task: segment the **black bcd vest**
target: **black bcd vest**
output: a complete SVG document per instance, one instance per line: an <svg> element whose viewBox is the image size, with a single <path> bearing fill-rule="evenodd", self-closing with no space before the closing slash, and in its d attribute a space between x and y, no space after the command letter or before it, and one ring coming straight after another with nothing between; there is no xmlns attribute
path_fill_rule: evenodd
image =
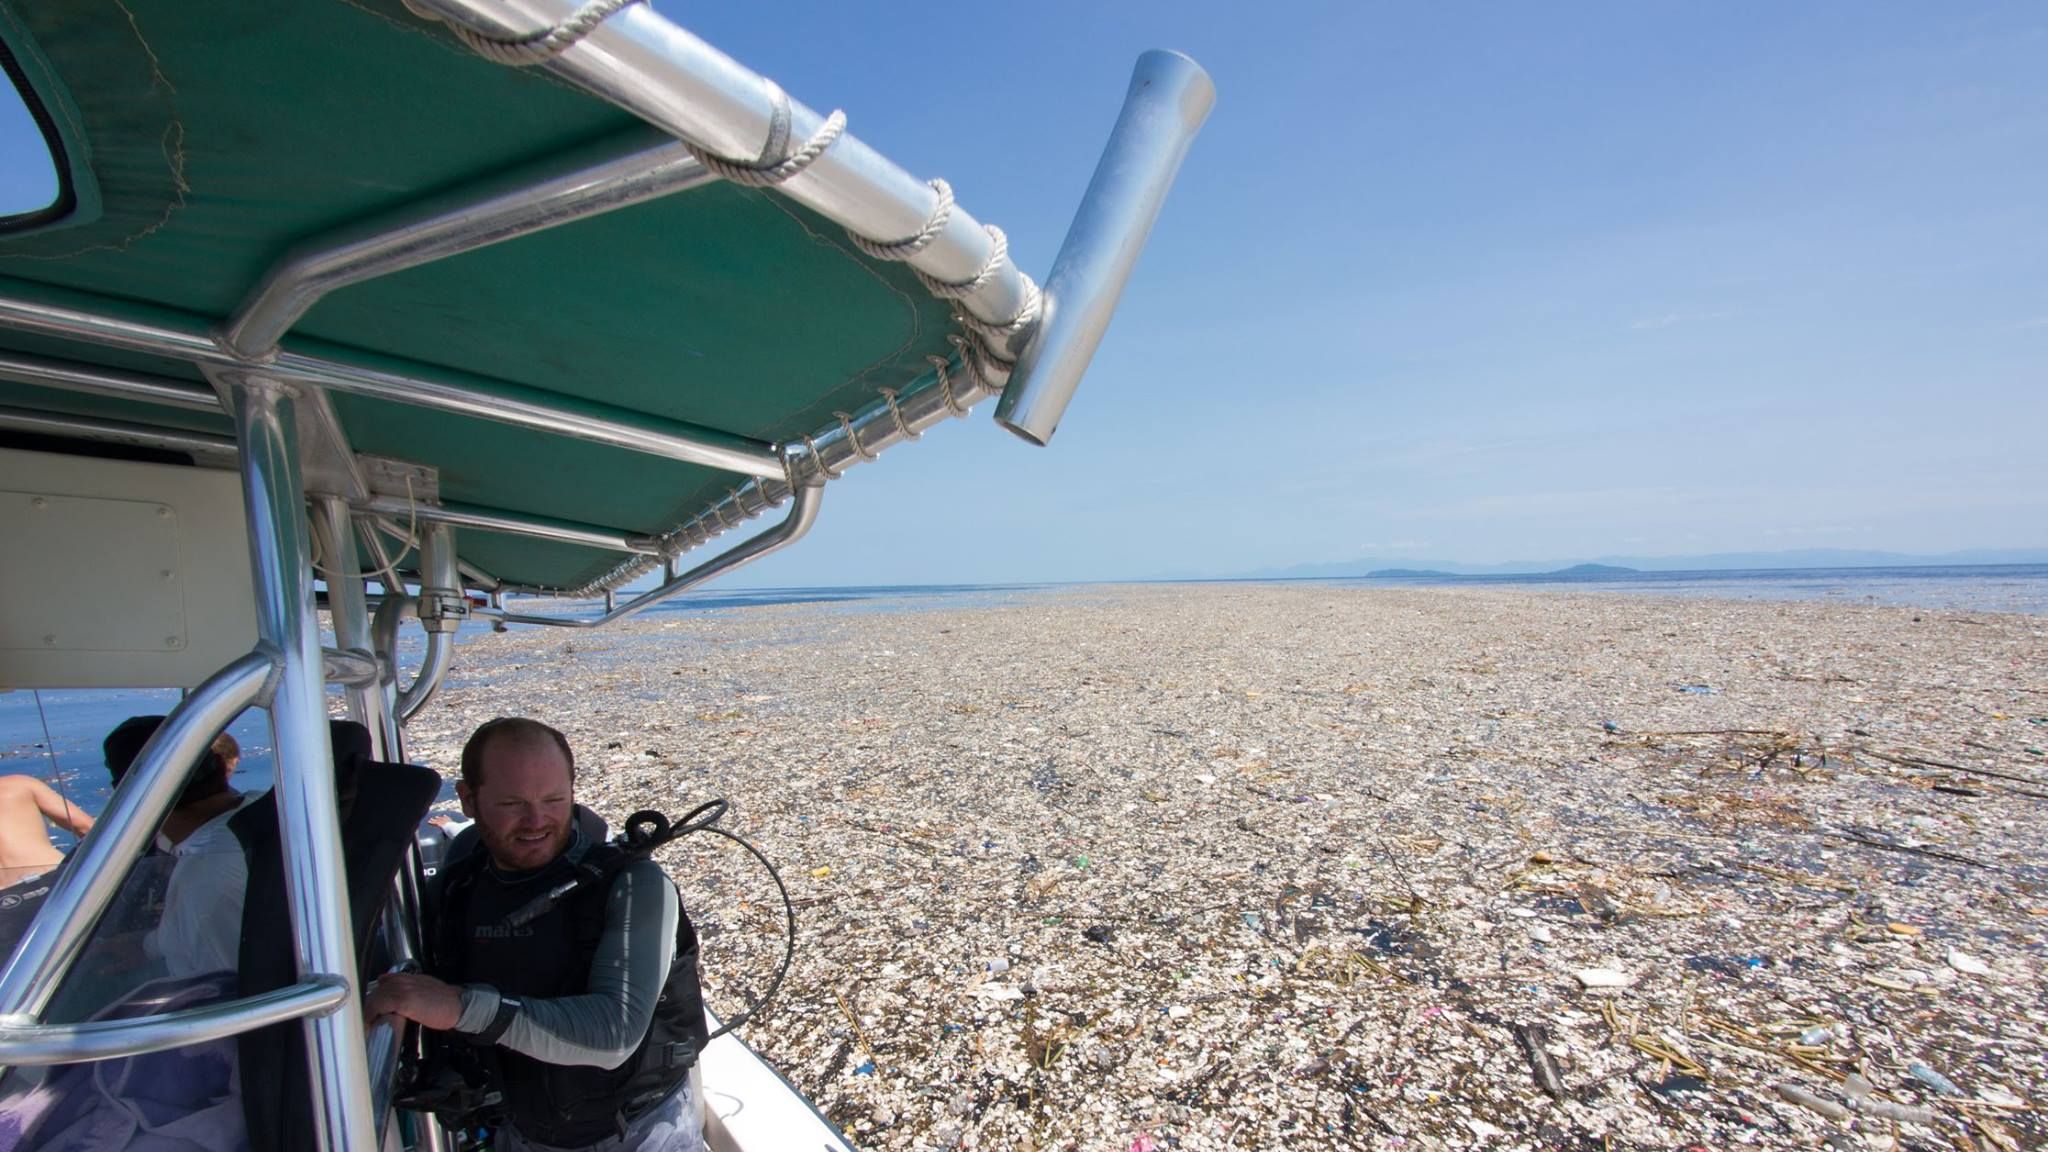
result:
<svg viewBox="0 0 2048 1152"><path fill-rule="evenodd" d="M605 927L607 905L615 877L637 857L613 845L598 845L573 862L567 853L546 867L512 880L480 885L489 855L480 847L444 869L433 943L431 973L454 983L487 983L510 997L553 998L586 992L590 966ZM698 938L686 913L679 914L674 957L647 1033L636 1050L616 1068L549 1064L495 1045L475 1053L487 1086L501 1092L507 1117L524 1136L549 1144L573 1148L619 1134L630 1120L667 1097L683 1080L707 1041L708 1032L698 973ZM511 915L572 878L583 882L548 910L515 928L506 923Z"/></svg>

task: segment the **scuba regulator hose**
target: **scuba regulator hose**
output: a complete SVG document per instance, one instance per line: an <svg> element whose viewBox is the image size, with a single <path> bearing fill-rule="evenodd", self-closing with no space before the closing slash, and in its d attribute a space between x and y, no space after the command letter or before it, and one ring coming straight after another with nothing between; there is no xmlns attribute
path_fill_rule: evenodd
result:
<svg viewBox="0 0 2048 1152"><path fill-rule="evenodd" d="M657 849L695 833L710 833L736 843L762 864L775 884L784 906L786 922L784 956L765 993L748 1007L708 1034L707 1043L733 1030L754 1017L776 995L793 961L797 930L793 902L777 869L754 844L716 824L729 810L729 802L720 797L697 806L673 825L664 814L651 809L636 811L625 820L623 833L614 843L634 859L646 859ZM580 873L510 914L505 921L506 927L519 928L547 914L562 900L595 877Z"/></svg>
<svg viewBox="0 0 2048 1152"><path fill-rule="evenodd" d="M635 813L626 820L625 846L628 851L640 851L634 843L644 832L650 836L661 836L648 848L697 832L707 832L738 844L760 862L777 888L785 910L785 953L766 991L747 1008L709 1033L707 1043L733 1030L751 1019L774 998L792 964L796 939L796 920L793 902L782 878L772 862L753 844L737 834L717 826L717 822L729 809L729 802L720 797L692 809L673 830L666 828L667 821L660 813L647 810Z"/></svg>

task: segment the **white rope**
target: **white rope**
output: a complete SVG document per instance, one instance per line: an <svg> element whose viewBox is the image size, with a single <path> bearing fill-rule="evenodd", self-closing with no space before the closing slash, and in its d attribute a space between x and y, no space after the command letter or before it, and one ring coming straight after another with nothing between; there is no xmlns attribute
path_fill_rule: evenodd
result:
<svg viewBox="0 0 2048 1152"><path fill-rule="evenodd" d="M642 0L589 0L563 21L536 32L513 37L498 36L451 23L450 27L463 42L480 55L499 64L514 67L526 67L548 62L565 52L585 38L612 15Z"/></svg>
<svg viewBox="0 0 2048 1152"><path fill-rule="evenodd" d="M747 187L766 188L781 184L805 170L839 139L847 125L844 111L835 110L803 146L776 161L744 163L719 156L687 140L681 142L706 169L727 181ZM778 104L778 118L786 117L786 96ZM775 134L771 130L771 146Z"/></svg>
<svg viewBox="0 0 2048 1152"><path fill-rule="evenodd" d="M919 440L922 434L911 429L905 420L898 404L898 393L894 388L882 387L877 390L885 401L901 434L908 440Z"/></svg>
<svg viewBox="0 0 2048 1152"><path fill-rule="evenodd" d="M836 480L842 476L844 472L831 470L825 463L812 436L806 433L803 437L808 450L809 457L817 471L827 480Z"/></svg>
<svg viewBox="0 0 2048 1152"><path fill-rule="evenodd" d="M912 269L931 294L942 299L959 300L972 295L994 279L1007 259L1007 239L1001 228L991 224L983 226L991 240L991 253L974 276L964 281L942 281L919 269Z"/></svg>
<svg viewBox="0 0 2048 1152"><path fill-rule="evenodd" d="M809 168L843 136L848 121L843 110L834 110L799 149L788 149L793 123L793 102L779 86L762 77L771 108L769 131L760 156L748 162L722 156L685 139L681 143L711 173L736 185L764 189L783 184ZM495 36L452 25L457 35L477 53L507 66L524 67L554 59L596 30L605 20L641 0L587 0L569 18L549 28L516 37ZM982 359L1007 369L1016 364L1010 348L1041 319L1042 295L1035 281L1017 271L1025 294L1022 306L1007 322L991 322L957 306L952 319L974 337L980 357L963 356L963 364L984 388L995 391L993 378ZM923 222L912 235L884 241L848 231L849 239L867 256L884 262L909 262L943 235L956 205L953 190L944 179L928 181L934 197ZM1009 266L1007 236L999 226L984 224L990 243L988 255L974 274L965 280L943 280L912 264L911 271L934 297L958 304L983 290ZM874 460L842 414L841 422L860 459ZM953 394L950 380L942 371L940 383L952 413L966 413ZM897 423L909 438L916 439L896 412ZM819 461L819 471L828 479L838 478ZM896 407L894 396L884 392L893 412Z"/></svg>
<svg viewBox="0 0 2048 1152"><path fill-rule="evenodd" d="M981 340L955 335L948 338L950 343L958 351L963 367L975 386L985 392L995 393L1001 390L996 380L996 370L990 366L997 362Z"/></svg>
<svg viewBox="0 0 2048 1152"><path fill-rule="evenodd" d="M946 357L931 355L926 358L933 366L941 394L947 408L953 415L963 417L969 414L970 409L959 404L952 389L950 377L950 364Z"/></svg>
<svg viewBox="0 0 2048 1152"><path fill-rule="evenodd" d="M954 196L949 184L944 179L933 179L927 183L935 193L934 206L916 234L900 240L883 243L849 232L849 238L864 252L878 260L899 262L908 260L926 247L942 233L949 219L954 206Z"/></svg>
<svg viewBox="0 0 2048 1152"><path fill-rule="evenodd" d="M1026 278L1027 292L1024 305L1016 316L1006 323L996 324L983 320L962 309L956 309L953 314L954 321L974 334L992 358L1006 365L1014 365L1015 357L1007 353L1012 341L1017 335L1026 331L1038 321L1041 309L1042 297L1037 285Z"/></svg>
<svg viewBox="0 0 2048 1152"><path fill-rule="evenodd" d="M878 454L871 451L863 444L853 426L851 415L842 410L834 413L840 424L846 439L852 446L859 457L863 460L871 462L878 459Z"/></svg>

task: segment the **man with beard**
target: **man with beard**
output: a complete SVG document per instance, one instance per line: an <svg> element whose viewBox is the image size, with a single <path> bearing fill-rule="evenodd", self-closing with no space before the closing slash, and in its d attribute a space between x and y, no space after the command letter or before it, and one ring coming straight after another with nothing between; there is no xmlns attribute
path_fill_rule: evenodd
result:
<svg viewBox="0 0 2048 1152"><path fill-rule="evenodd" d="M584 838L573 820L574 755L561 732L530 718L499 718L479 727L464 747L457 789L463 812L476 821L482 847L443 868L428 929L427 974L394 974L377 981L364 1005L368 1017L398 1016L474 1046L483 1085L501 1095L505 1114L494 1147L507 1152L697 1152L702 1148L702 1107L688 1075L707 1035L696 971L697 943L673 884L654 862Z"/></svg>

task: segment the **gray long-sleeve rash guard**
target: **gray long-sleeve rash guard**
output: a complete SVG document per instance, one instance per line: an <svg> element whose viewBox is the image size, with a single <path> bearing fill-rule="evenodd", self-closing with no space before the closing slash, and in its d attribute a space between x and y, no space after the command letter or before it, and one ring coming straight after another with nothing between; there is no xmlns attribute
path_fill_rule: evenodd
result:
<svg viewBox="0 0 2048 1152"><path fill-rule="evenodd" d="M673 884L654 861L642 859L629 864L615 879L607 903L605 927L594 954L586 993L550 999L521 997L518 1013L497 1044L546 1063L616 1068L635 1051L648 1032L659 995L673 961L681 901ZM457 1032L475 1034L487 1030L497 1014L502 995L490 985L474 984L463 987Z"/></svg>

